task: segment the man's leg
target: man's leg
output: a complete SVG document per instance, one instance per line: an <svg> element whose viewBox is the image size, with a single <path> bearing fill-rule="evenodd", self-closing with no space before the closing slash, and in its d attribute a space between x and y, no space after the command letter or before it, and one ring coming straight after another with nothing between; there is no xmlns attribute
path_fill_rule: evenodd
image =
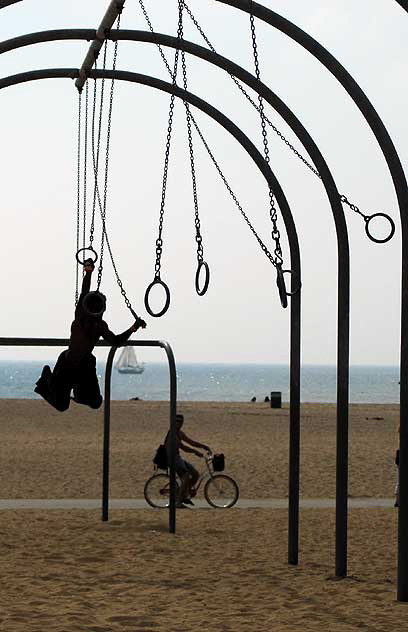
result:
<svg viewBox="0 0 408 632"><path fill-rule="evenodd" d="M184 502L188 499L190 487L190 476L185 470L181 473L179 473L179 477L181 482L180 487L178 491L177 502L177 506L182 507Z"/></svg>
<svg viewBox="0 0 408 632"><path fill-rule="evenodd" d="M81 404L89 406L94 409L97 409L101 406L103 399L100 392L99 384L96 372L96 358L91 354L82 361L75 379L74 388L74 401Z"/></svg>
<svg viewBox="0 0 408 632"><path fill-rule="evenodd" d="M195 485L198 481L199 475L198 471L188 462L184 460L184 466L186 471L187 477L186 475L185 487L183 484L183 495L181 496L182 502L193 505L194 504L191 500L191 496L195 495L194 490Z"/></svg>
<svg viewBox="0 0 408 632"><path fill-rule="evenodd" d="M36 384L35 392L41 395L48 403L62 413L69 408L70 400L70 394L72 387L72 374L71 370L66 368L65 363L65 352L61 352L53 371L52 373L48 365L44 366L41 376Z"/></svg>
<svg viewBox="0 0 408 632"><path fill-rule="evenodd" d="M192 488L195 486L197 482L199 477L199 473L192 464L186 461L185 462L185 466L190 478L190 484Z"/></svg>

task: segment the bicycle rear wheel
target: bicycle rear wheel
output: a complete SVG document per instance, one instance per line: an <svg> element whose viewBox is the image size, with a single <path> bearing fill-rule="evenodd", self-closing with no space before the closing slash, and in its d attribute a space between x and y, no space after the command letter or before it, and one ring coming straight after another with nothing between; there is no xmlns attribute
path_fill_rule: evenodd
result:
<svg viewBox="0 0 408 632"><path fill-rule="evenodd" d="M158 473L150 477L146 482L144 488L144 495L145 499L149 505L155 508L168 508L170 501L170 478L168 474ZM178 484L176 480L176 494L178 490Z"/></svg>
<svg viewBox="0 0 408 632"><path fill-rule="evenodd" d="M215 508L229 508L236 504L239 497L239 489L237 483L229 476L221 474L215 474L206 483L204 489L204 495L208 503Z"/></svg>

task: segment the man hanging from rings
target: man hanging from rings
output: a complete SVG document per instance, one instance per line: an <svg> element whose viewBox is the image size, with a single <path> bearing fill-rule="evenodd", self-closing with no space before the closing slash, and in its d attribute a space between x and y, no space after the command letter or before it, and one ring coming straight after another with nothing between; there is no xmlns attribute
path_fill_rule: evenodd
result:
<svg viewBox="0 0 408 632"><path fill-rule="evenodd" d="M59 411L68 410L71 398L78 403L97 409L101 406L103 400L100 391L96 370L96 359L92 352L100 336L112 346L121 346L127 341L131 334L142 328L146 328L146 323L138 317L130 328L118 335L111 332L107 324L101 317L106 308L106 297L99 292L90 292L91 279L94 268L94 262L88 258L84 263L84 274L81 292L75 311L75 316L71 326L71 333L69 347L60 354L52 372L48 365L43 367L42 374L37 382L34 391L40 395L51 405Z"/></svg>

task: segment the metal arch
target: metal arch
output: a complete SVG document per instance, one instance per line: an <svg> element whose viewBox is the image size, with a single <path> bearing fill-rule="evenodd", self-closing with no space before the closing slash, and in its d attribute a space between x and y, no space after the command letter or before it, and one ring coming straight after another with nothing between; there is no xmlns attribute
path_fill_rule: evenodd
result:
<svg viewBox="0 0 408 632"><path fill-rule="evenodd" d="M91 72L90 77L95 78L119 79L146 85L175 95L201 110L215 120L235 138L247 152L256 164L275 194L282 214L287 232L291 257L291 267L301 281L301 271L299 245L295 225L287 202L279 183L263 157L253 144L238 127L223 114L206 102L193 94L161 80L141 74L122 71L97 70ZM300 324L301 290L292 297L291 304L291 337L290 342L291 390L290 394L291 420L292 424L292 415L299 415L300 403ZM0 89L25 82L49 78L66 78L77 79L79 70L71 68L59 68L27 72L0 79ZM292 292L295 288L297 280L292 280Z"/></svg>
<svg viewBox="0 0 408 632"><path fill-rule="evenodd" d="M396 0L397 3L407 12L408 12L408 0Z"/></svg>
<svg viewBox="0 0 408 632"><path fill-rule="evenodd" d="M401 498L399 510L398 539L398 579L397 600L408 601L408 542L406 535L408 528L408 245L406 237L408 213L408 190L404 171L393 143L381 119L365 94L352 77L333 55L307 33L280 15L251 0L214 0L254 15L261 20L280 30L307 50L327 68L343 86L360 110L377 139L386 161L392 178L398 201L401 219L402 235L402 281L401 304L400 415L400 494ZM336 575L345 576L347 572L347 522L344 518L347 514L347 481L343 475L342 467L348 456L348 428L343 427L338 419L337 439L338 443L337 454L337 497L341 496L341 502L336 505L336 528ZM404 10L408 10L407 0L396 0Z"/></svg>
<svg viewBox="0 0 408 632"><path fill-rule="evenodd" d="M22 0L0 0L0 9L3 9L11 5L21 1Z"/></svg>
<svg viewBox="0 0 408 632"><path fill-rule="evenodd" d="M342 419L342 425L347 427L349 366L349 253L347 229L340 197L330 172L320 152L308 133L300 122L283 102L268 88L249 73L229 60L206 49L185 40L179 42L176 38L161 34L139 31L114 31L108 34L113 39L126 39L170 46L174 48L178 46L187 52L203 59L233 74L261 95L285 120L305 147L318 168L329 199L335 221L338 246L338 381L341 386L342 397L338 397L338 418ZM297 564L298 560L299 467L300 418L300 366L298 367L299 356L294 343L291 347L291 394L290 431L289 514L289 536L288 559L290 564ZM0 44L0 53L33 43L55 40L62 34L64 39L73 39L84 36L84 30L63 30L31 34ZM293 341L300 339L300 325L297 330L291 327L291 334ZM86 31L87 37L92 39L96 31ZM347 520L347 505L345 516Z"/></svg>

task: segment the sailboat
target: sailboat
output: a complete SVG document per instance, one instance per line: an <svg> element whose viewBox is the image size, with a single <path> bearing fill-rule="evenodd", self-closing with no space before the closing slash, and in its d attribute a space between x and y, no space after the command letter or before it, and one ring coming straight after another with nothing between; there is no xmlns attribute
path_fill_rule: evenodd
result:
<svg viewBox="0 0 408 632"><path fill-rule="evenodd" d="M115 366L119 373L124 374L139 374L143 373L145 367L143 361L142 363L138 362L133 346L125 346L121 353L117 362Z"/></svg>

